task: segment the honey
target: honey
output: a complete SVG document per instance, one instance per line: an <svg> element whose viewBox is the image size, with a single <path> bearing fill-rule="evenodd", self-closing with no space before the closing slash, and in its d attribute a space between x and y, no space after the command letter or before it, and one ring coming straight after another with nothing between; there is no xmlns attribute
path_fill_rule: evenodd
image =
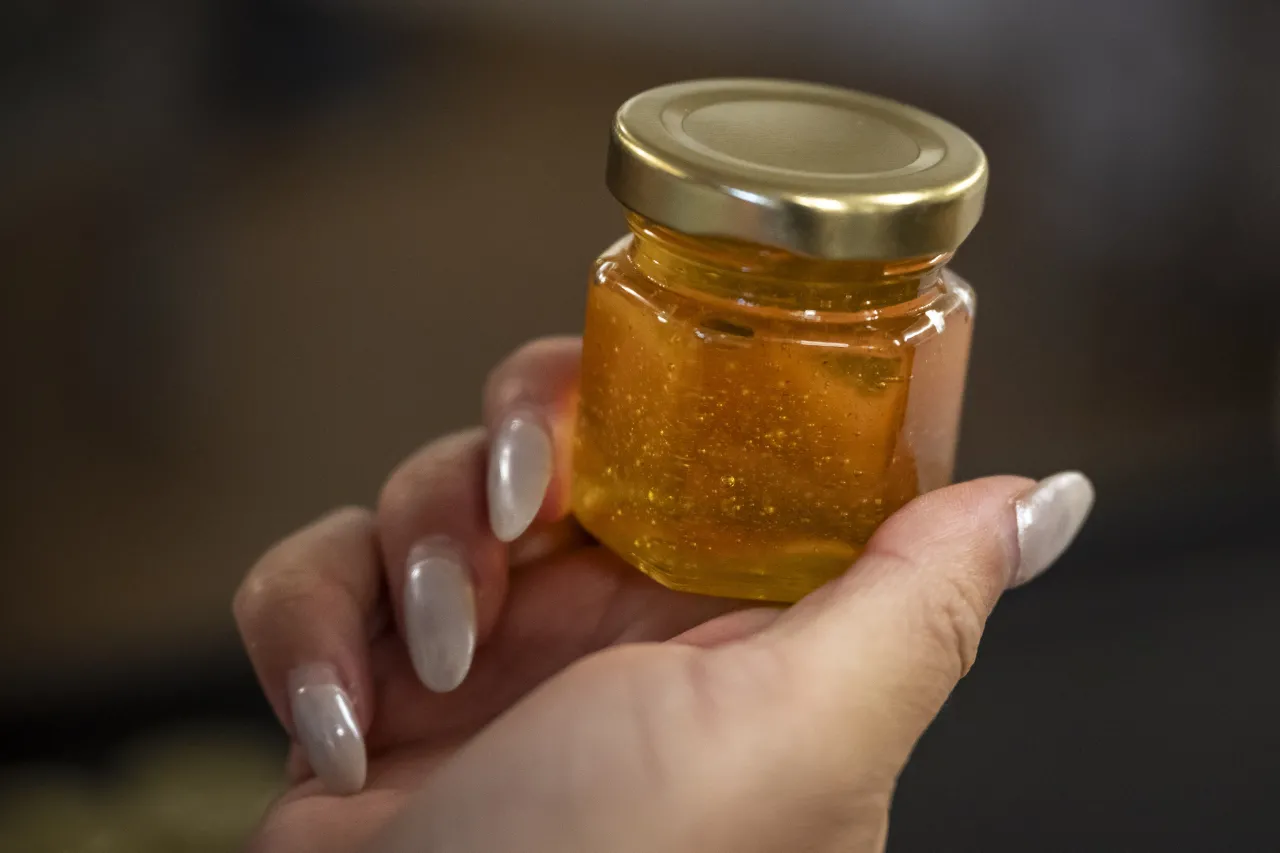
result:
<svg viewBox="0 0 1280 853"><path fill-rule="evenodd" d="M954 240L919 241L931 254L904 254L896 243L885 258L867 257L874 246L817 254L755 239L759 235L730 217L719 220L714 234L694 234L655 220L637 202L628 218L631 233L596 260L588 293L572 503L583 528L641 570L673 589L731 597L791 602L848 569L883 520L917 494L949 483L952 473L975 301L970 287L946 268ZM750 113L738 112L739 133L751 134Z"/></svg>

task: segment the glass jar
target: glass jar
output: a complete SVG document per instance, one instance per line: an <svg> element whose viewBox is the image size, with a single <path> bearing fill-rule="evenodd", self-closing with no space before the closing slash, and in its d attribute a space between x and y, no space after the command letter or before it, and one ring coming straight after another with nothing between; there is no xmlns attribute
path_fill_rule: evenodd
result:
<svg viewBox="0 0 1280 853"><path fill-rule="evenodd" d="M585 530L647 574L675 590L790 603L849 568L882 520L913 497L951 481L974 306L971 288L944 266L979 218L988 170L980 147L956 127L911 107L846 90L783 81L715 80L665 86L639 95L618 110L607 169L609 187L628 212L630 233L596 260L588 294L572 509Z"/></svg>

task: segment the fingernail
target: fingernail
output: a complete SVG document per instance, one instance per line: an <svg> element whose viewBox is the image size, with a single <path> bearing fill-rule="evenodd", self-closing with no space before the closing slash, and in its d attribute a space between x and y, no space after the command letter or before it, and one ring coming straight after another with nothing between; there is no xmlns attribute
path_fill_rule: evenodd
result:
<svg viewBox="0 0 1280 853"><path fill-rule="evenodd" d="M404 618L407 644L415 671L424 685L436 692L451 691L461 684L470 669L476 645L476 612L471 574L458 550L445 539L424 541L413 548L409 558L404 603Z"/></svg>
<svg viewBox="0 0 1280 853"><path fill-rule="evenodd" d="M1018 531L1019 561L1011 586L1019 586L1035 578L1051 566L1074 540L1093 506L1095 495L1093 486L1087 477L1077 471L1058 473L1043 480L1016 500L1015 505Z"/></svg>
<svg viewBox="0 0 1280 853"><path fill-rule="evenodd" d="M367 763L365 747L350 697L340 685L335 668L324 664L300 666L289 674L288 683L296 736L306 755L313 771L331 793L340 795L353 794L361 790L365 782Z"/></svg>
<svg viewBox="0 0 1280 853"><path fill-rule="evenodd" d="M509 417L497 430L492 440L488 474L488 499L491 526L496 537L503 542L512 542L525 531L538 513L550 482L552 470L552 442L546 430L536 418L526 413L518 413Z"/></svg>

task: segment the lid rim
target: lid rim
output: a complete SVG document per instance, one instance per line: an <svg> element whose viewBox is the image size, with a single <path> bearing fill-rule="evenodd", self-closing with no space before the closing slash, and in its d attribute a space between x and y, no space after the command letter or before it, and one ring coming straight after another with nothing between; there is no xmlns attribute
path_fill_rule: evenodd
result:
<svg viewBox="0 0 1280 853"><path fill-rule="evenodd" d="M624 207L663 226L692 235L726 237L770 245L804 255L833 259L907 258L954 251L972 230L981 215L988 176L988 161L978 144L964 131L924 111L883 98L823 84L741 78L676 83L636 95L620 107L612 124L606 178L610 191ZM711 117L700 128L714 144L744 150L726 151L692 138L682 140L660 118L674 101L681 110L688 106L681 98L698 102L685 116L710 109ZM801 168L806 163L892 164L901 160L911 143L917 154L905 167L836 171L786 167L785 158L793 158ZM739 155L759 152L766 162L754 163ZM796 126L778 124L778 116L800 118ZM867 104L874 106L875 121L863 121ZM894 126L880 116L902 117ZM734 105L727 112L718 108L723 102ZM913 170L928 155L935 159Z"/></svg>

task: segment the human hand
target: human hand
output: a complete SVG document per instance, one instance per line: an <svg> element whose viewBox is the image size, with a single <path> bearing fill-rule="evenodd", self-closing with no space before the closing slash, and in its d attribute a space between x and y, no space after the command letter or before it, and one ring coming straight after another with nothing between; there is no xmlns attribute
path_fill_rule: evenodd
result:
<svg viewBox="0 0 1280 853"><path fill-rule="evenodd" d="M576 340L553 340L527 345L495 372L485 392L485 430L462 433L429 444L392 473L374 513L354 508L331 514L273 548L250 573L237 596L236 614L246 646L272 705L299 747L290 761L297 784L269 814L252 845L255 851L557 851L877 851L884 843L892 788L913 746L974 658L986 618L1002 591L1037 576L1064 550L1086 518L1094 493L1084 476L1068 472L1039 483L1005 476L956 485L918 498L886 521L850 572L785 611L666 590L588 539L568 518L569 456L579 351Z"/></svg>

